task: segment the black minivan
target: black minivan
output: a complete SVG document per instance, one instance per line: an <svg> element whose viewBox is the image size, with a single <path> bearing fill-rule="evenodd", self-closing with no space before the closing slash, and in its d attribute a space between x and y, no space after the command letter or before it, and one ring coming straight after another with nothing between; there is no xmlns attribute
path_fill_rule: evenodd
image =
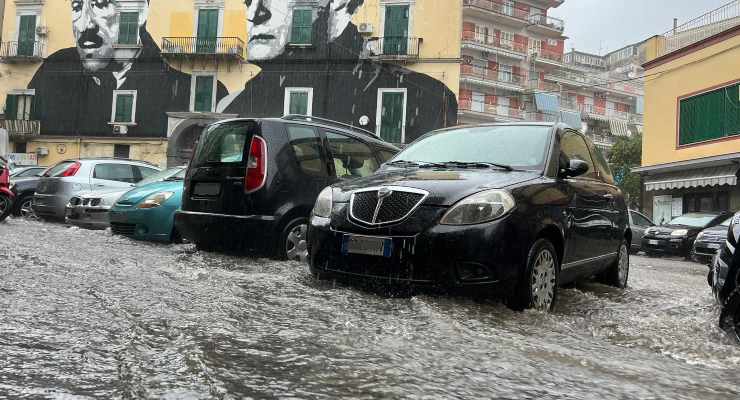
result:
<svg viewBox="0 0 740 400"><path fill-rule="evenodd" d="M298 116L287 116L282 118L225 120L212 124L202 133L190 163L185 180L181 211L176 212L175 222L178 232L204 250L229 250L257 252L281 258L305 261L307 256L306 235L309 214L320 191L325 187L338 181L368 176L399 151L396 147L379 139L370 132L337 122L314 117Z"/></svg>
<svg viewBox="0 0 740 400"><path fill-rule="evenodd" d="M558 285L595 276L607 284L623 288L627 285L631 236L626 205L621 191L614 183L609 167L600 152L586 136L562 124L519 123L466 126L431 132L412 143L372 175L324 189L318 197L309 226L309 256L311 272L320 279L339 279L372 281L473 292L477 295L502 295L513 309L530 308L550 310L556 299Z"/></svg>

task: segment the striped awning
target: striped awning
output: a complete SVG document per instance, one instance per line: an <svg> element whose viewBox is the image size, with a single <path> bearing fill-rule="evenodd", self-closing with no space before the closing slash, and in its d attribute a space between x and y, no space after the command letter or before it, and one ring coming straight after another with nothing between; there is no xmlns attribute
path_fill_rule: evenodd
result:
<svg viewBox="0 0 740 400"><path fill-rule="evenodd" d="M609 124L611 129L612 135L617 136L626 137L630 137L631 135L630 131L629 131L627 122L625 121L610 119Z"/></svg>
<svg viewBox="0 0 740 400"><path fill-rule="evenodd" d="M661 174L646 177L645 182L645 190L649 191L673 189L719 186L727 185L734 186L737 184L737 177L738 167L734 165L697 169Z"/></svg>

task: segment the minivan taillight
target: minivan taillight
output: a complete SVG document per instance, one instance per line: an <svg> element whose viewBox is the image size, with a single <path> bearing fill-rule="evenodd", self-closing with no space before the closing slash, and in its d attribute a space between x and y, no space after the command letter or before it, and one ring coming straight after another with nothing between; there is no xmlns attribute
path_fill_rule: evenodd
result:
<svg viewBox="0 0 740 400"><path fill-rule="evenodd" d="M266 182L267 172L267 148L265 140L258 136L253 136L251 141L245 179L244 183L245 191L249 193L256 191L262 188Z"/></svg>
<svg viewBox="0 0 740 400"><path fill-rule="evenodd" d="M77 162L74 162L68 167L60 174L57 176L62 177L68 177L75 176L75 175L81 167L81 163Z"/></svg>

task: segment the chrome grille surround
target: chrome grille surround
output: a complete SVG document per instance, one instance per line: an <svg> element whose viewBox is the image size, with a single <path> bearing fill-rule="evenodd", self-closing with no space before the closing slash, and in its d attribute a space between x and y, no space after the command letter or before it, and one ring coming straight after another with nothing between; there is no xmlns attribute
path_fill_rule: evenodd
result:
<svg viewBox="0 0 740 400"><path fill-rule="evenodd" d="M427 191L408 187L396 186L378 186L355 191L350 195L349 212L349 221L368 226L381 226L394 224L402 221L409 217L423 202L430 195ZM387 207L395 207L397 212Z"/></svg>

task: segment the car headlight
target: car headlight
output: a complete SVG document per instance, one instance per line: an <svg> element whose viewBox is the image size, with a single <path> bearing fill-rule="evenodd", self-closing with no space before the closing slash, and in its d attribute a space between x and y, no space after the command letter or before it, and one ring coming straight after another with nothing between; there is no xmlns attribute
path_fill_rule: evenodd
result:
<svg viewBox="0 0 740 400"><path fill-rule="evenodd" d="M688 230L684 229L682 229L672 230L671 235L673 237L678 237L685 236L688 234Z"/></svg>
<svg viewBox="0 0 740 400"><path fill-rule="evenodd" d="M705 233L704 232L700 232L697 236L696 240L701 240L705 235Z"/></svg>
<svg viewBox="0 0 740 400"><path fill-rule="evenodd" d="M148 197L137 206L137 208L144 209L155 208L160 206L170 198L174 195L174 192L159 192Z"/></svg>
<svg viewBox="0 0 740 400"><path fill-rule="evenodd" d="M451 209L447 211L439 223L445 225L472 225L491 221L500 218L513 209L515 205L515 201L511 195L507 192L502 190L488 190L470 196L453 205Z"/></svg>
<svg viewBox="0 0 740 400"><path fill-rule="evenodd" d="M332 187L327 187L321 191L317 199L314 207L312 213L315 216L321 217L328 218L330 217L333 204L333 191Z"/></svg>

